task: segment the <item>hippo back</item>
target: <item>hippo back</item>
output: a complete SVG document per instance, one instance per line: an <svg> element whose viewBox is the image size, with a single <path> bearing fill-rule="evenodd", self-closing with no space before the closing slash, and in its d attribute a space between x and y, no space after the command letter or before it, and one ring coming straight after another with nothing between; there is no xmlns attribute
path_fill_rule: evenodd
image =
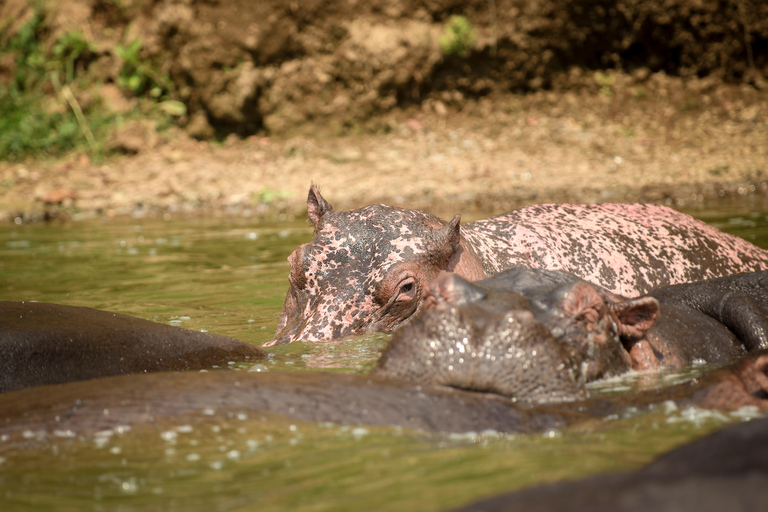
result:
<svg viewBox="0 0 768 512"><path fill-rule="evenodd" d="M549 204L531 206L463 226L462 233L480 258L488 276L515 266L564 270L621 295L633 297L647 293L653 288L663 285L694 282L736 273L768 269L768 252L738 237L725 233L690 216L662 206L637 204L603 204L597 205Z"/></svg>

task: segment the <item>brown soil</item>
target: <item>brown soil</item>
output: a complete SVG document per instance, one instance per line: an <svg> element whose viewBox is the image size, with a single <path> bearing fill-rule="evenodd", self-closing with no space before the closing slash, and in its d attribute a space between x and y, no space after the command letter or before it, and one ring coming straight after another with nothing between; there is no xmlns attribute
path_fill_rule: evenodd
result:
<svg viewBox="0 0 768 512"><path fill-rule="evenodd" d="M121 64L112 50L116 43L142 38L143 56L172 78L176 95L190 110L176 128L157 133L150 122L135 121L116 128L111 147L125 154L97 164L78 154L59 161L0 163L0 216L20 220L76 212L112 215L134 212L301 213L310 181L316 181L336 207L345 208L379 201L447 211L499 211L538 201L646 201L688 205L723 196L748 196L768 194L768 3L746 0L601 0L546 0L539 2L516 0L346 2L140 1L81 0L49 3L47 22L51 36L79 28L100 48L81 65L106 86L74 92L85 106L94 93L119 108L135 107L113 84ZM451 14L465 13L478 35L467 56L445 56L438 41ZM10 0L0 8L3 26L18 27L30 15L32 2Z"/></svg>

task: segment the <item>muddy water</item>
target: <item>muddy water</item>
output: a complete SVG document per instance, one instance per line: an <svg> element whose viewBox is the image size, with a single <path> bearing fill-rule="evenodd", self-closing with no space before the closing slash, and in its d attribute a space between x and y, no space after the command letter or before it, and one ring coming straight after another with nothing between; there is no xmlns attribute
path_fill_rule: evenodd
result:
<svg viewBox="0 0 768 512"><path fill-rule="evenodd" d="M569 429L529 435L504 436L491 432L447 436L365 426L318 425L270 417L212 417L209 423L117 430L81 437L76 433L48 432L25 451L0 446L0 510L286 510L439 510L498 492L542 482L638 466L670 448L742 417L660 407L654 413L638 417L614 418ZM204 220L133 220L77 222L65 225L0 226L0 300L37 300L105 309L193 329L226 334L256 345L271 339L287 285L287 255L312 235L305 222L258 224L246 219ZM363 372L369 369L388 337L373 335L332 344L297 344L269 349L275 356L261 366L263 371L330 371ZM768 209L735 208L693 212L718 227L768 248ZM617 381L609 392L648 384L648 378ZM656 384L689 378L683 374L652 378Z"/></svg>

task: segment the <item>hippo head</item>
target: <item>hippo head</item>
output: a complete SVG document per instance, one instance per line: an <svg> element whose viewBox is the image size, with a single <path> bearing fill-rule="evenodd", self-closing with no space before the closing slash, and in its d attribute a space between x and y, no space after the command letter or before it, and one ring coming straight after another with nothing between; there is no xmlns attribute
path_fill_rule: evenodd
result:
<svg viewBox="0 0 768 512"><path fill-rule="evenodd" d="M354 211L336 212L313 184L308 195L307 212L315 232L313 240L301 246L290 255L290 286L279 321L275 339L265 345L283 344L298 340L323 341L368 331L391 331L406 321L419 309L428 284L442 270L455 270L467 267L467 252L461 246L460 215L448 222L423 212L374 204ZM480 267L477 277L485 277Z"/></svg>
<svg viewBox="0 0 768 512"><path fill-rule="evenodd" d="M444 273L432 283L421 314L406 326L396 332L372 372L375 376L498 394L517 400L554 401L582 398L586 395L583 377L581 373L583 356L571 346L560 342L531 313L532 306L528 299L512 291L497 291L475 285L451 273Z"/></svg>
<svg viewBox="0 0 768 512"><path fill-rule="evenodd" d="M583 384L595 379L621 373L630 369L630 359L624 343L642 336L654 323L658 314L658 304L653 298L623 299L566 274L524 269L524 275L539 274L535 280L514 281L528 297L514 291L504 274L478 283L471 283L454 274L444 273L432 283L420 315L394 335L379 361L373 374L385 377L495 393L518 399L541 401L554 401L584 396Z"/></svg>

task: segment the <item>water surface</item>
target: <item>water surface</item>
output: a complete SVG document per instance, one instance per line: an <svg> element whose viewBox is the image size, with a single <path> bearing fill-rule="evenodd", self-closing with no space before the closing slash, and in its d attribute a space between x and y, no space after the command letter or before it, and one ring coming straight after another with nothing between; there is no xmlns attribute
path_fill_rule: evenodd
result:
<svg viewBox="0 0 768 512"><path fill-rule="evenodd" d="M742 417L660 406L652 414L594 422L569 429L528 435L506 436L490 432L461 435L432 435L392 428L315 424L272 417L212 417L210 423L127 429L88 436L49 431L34 448L20 451L0 448L0 510L177 510L192 511L231 510L441 510L492 494L537 483L639 466L662 452ZM259 346L272 338L287 286L287 257L294 248L312 238L306 222L264 223L231 218L171 220L149 219L96 220L57 225L0 225L0 300L32 300L98 308L198 330L225 334ZM363 373L370 368L389 337L372 334L331 344L300 343L269 349L274 356L261 368L267 371L337 371ZM696 211L710 223L768 249L768 209L731 208ZM690 372L649 379L630 378L613 382L607 393L688 379ZM596 385L592 392L605 392Z"/></svg>

